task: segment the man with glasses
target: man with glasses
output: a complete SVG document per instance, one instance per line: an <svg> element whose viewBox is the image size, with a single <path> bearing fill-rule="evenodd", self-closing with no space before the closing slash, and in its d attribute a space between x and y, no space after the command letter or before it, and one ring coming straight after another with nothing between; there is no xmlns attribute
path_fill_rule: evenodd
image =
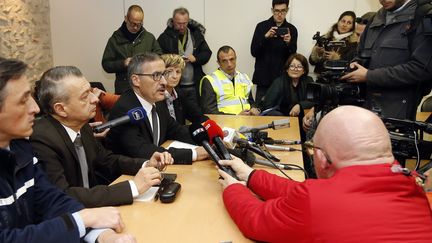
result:
<svg viewBox="0 0 432 243"><path fill-rule="evenodd" d="M182 149L172 148L166 149L161 146L166 140L177 140L192 144L194 143L192 139L187 126L181 125L171 116L167 107L164 103L167 82L166 77L171 74L166 69L164 61L156 54L152 53L134 56L131 61L128 68L128 74L132 89L124 92L113 108L110 113L109 119L115 119L124 115L129 110L136 107L144 107L147 117L143 123L135 125L125 125L112 128L108 134L106 140L107 144L113 151L117 153L134 157L146 157L152 154L156 151L163 152L168 151L174 159L174 163L179 164L191 164L192 162L206 159L208 156L203 147L198 147L194 149Z"/></svg>
<svg viewBox="0 0 432 243"><path fill-rule="evenodd" d="M50 180L62 190L82 203L87 207L114 206L132 203L134 198L144 193L152 186L160 183L161 175L156 167L162 168L167 164L174 163L169 153L158 153L152 154L148 157L140 157L132 158L115 154L105 149L93 135L93 131L87 122L95 116L98 98L93 94L89 83L78 68L70 66L59 66L46 71L41 78L38 97L42 108L48 114L35 122L34 132L30 138L33 148L43 162L44 168ZM122 174L136 175L130 180L108 186L112 181ZM147 162L146 158L151 158Z"/></svg>
<svg viewBox="0 0 432 243"><path fill-rule="evenodd" d="M289 7L289 0L272 0L272 9L273 16L268 19L257 24L253 37L251 45L251 53L255 58L255 68L252 80L255 85L257 85L257 90L255 100L259 103L263 97L275 78L281 75L284 71L284 64L289 56L297 51L297 43L298 33L296 27L286 21L286 17Z"/></svg>
<svg viewBox="0 0 432 243"><path fill-rule="evenodd" d="M167 26L163 33L158 37L158 41L162 49L165 54L177 54L183 57L186 64L182 73L182 77L178 88L181 89L189 101L198 105L198 88L200 80L205 74L203 71L202 66L208 62L212 53L204 37L206 29L203 25L194 20L189 17L189 11L185 8L181 7L173 10L173 16L168 21Z"/></svg>
<svg viewBox="0 0 432 243"><path fill-rule="evenodd" d="M253 100L251 92L252 83L247 75L236 70L236 53L232 47L228 46L222 46L217 53L217 62L219 65L219 69L210 74L202 78L200 85L200 103L204 114L218 114L251 115L259 115L260 110L256 108L252 108Z"/></svg>
<svg viewBox="0 0 432 243"><path fill-rule="evenodd" d="M392 154L390 137L385 126L379 117L370 111L354 106L340 106L323 117L314 136L313 145L309 144L314 150L314 165L319 179L309 179L303 182L289 180L262 170L254 170L238 159L221 161L220 164L231 166L241 180L240 182L219 169L220 175L224 178L219 181L224 188L223 199L228 212L244 235L256 241L271 242L420 242L430 242L432 235L432 213L424 192L410 172L402 169Z"/></svg>
<svg viewBox="0 0 432 243"><path fill-rule="evenodd" d="M154 52L162 55L162 51L158 43L153 34L149 32L143 27L144 13L141 7L137 5L133 5L128 8L127 14L124 18L124 21L119 29L115 31L108 41L102 58L102 66L105 71L109 73L116 73L115 86L115 93L120 94L130 88L126 71L132 56L148 52Z"/></svg>

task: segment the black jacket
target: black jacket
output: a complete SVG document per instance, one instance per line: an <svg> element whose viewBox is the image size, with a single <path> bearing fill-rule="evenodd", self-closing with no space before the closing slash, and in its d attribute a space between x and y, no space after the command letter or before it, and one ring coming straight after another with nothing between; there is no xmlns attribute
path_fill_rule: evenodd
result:
<svg viewBox="0 0 432 243"><path fill-rule="evenodd" d="M306 100L306 88L308 83L313 82L313 80L310 76L304 75L300 78L297 88L292 87L292 80L286 72L276 79L274 81L268 90L263 100L263 105L262 110L268 109L276 106L280 106L278 110L282 112L285 116L289 116L289 114L293 106L299 103L302 109L307 109L311 108L315 104L310 101Z"/></svg>
<svg viewBox="0 0 432 243"><path fill-rule="evenodd" d="M186 97L185 93L182 89L174 88L177 93L178 97L174 100L173 104L176 118L176 121L182 125L186 125L186 119L192 123L202 123L208 120L209 118L203 114L199 105ZM165 99L164 103L163 101L162 103L167 107L168 110L168 106Z"/></svg>
<svg viewBox="0 0 432 243"><path fill-rule="evenodd" d="M289 56L297 51L297 43L298 33L296 27L285 20L281 27L288 27L291 34L291 42L287 45L281 37L277 37L266 39L265 35L270 28L276 25L272 16L271 18L257 24L253 37L251 45L251 53L255 58L255 68L252 80L253 83L261 87L269 87L274 79L280 76L285 71L284 64Z"/></svg>
<svg viewBox="0 0 432 243"><path fill-rule="evenodd" d="M203 71L202 66L206 64L209 60L211 56L212 52L209 47L204 37L205 29L202 25L195 21L190 18L188 25L189 30L190 28L193 45L193 54L196 59L196 63L193 63L194 73L194 83L198 86L201 79L205 74ZM169 19L166 28L157 40L164 53L169 54L179 54L178 46L179 32L173 28L172 19Z"/></svg>
<svg viewBox="0 0 432 243"><path fill-rule="evenodd" d="M159 119L160 136L159 137L159 146L153 145L153 134L151 126L148 119L144 119L144 121L138 124L126 124L111 128L106 139L107 144L110 149L116 153L136 157L150 157L155 151L162 152L166 151L170 152L176 164L192 164L192 151L189 149L181 149L171 148L167 150L160 145L168 140L176 140L192 144L194 143L189 133L188 127L181 125L171 117L164 101L156 102L156 108ZM110 120L123 116L131 109L137 107L143 107L132 89L125 91L112 109L109 116Z"/></svg>

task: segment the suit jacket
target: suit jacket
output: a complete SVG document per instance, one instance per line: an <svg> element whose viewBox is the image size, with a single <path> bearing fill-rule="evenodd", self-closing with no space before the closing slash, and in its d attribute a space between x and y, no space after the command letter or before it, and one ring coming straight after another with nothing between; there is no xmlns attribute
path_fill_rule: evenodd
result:
<svg viewBox="0 0 432 243"><path fill-rule="evenodd" d="M30 139L35 152L40 160L42 161L42 165L50 180L68 194L75 198L87 207L112 206L133 203L133 198L129 183L126 181L110 186L105 185L101 183L103 177L110 178L104 182L109 184L112 179L117 177L121 174L126 174L135 175L142 165L145 159L136 159L114 154L110 151L105 149L94 137L90 125L85 125L80 131L88 165L88 173L90 189L83 188L82 178L79 161L73 143L70 138L65 129L58 121L51 116L45 116L35 122L34 131Z"/></svg>
<svg viewBox="0 0 432 243"><path fill-rule="evenodd" d="M176 140L188 143L194 144L187 127L179 124L175 119L171 117L164 100L156 103L156 108L159 119L159 125L160 133L158 146L153 144L153 135L151 126L147 118L142 123L134 124L126 124L111 128L106 138L106 145L116 153L136 157L150 157L156 151L161 152L166 151L170 152L173 157L176 164L192 164L192 151L189 149L181 149L171 148L167 150L159 145L168 140ZM122 94L120 98L111 110L109 118L111 120L125 115L130 109L142 106L135 94L133 90L128 90Z"/></svg>

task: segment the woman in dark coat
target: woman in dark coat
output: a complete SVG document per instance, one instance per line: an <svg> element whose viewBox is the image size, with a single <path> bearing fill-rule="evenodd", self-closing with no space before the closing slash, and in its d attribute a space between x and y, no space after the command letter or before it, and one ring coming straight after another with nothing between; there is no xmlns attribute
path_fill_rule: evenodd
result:
<svg viewBox="0 0 432 243"><path fill-rule="evenodd" d="M312 78L308 75L309 69L307 60L302 54L295 53L288 58L285 64L285 68L286 72L274 80L263 99L263 104L262 106L263 110L274 108L268 115L298 116L303 114L303 109L308 109L312 107L313 103L306 100L306 89L307 83L314 82Z"/></svg>

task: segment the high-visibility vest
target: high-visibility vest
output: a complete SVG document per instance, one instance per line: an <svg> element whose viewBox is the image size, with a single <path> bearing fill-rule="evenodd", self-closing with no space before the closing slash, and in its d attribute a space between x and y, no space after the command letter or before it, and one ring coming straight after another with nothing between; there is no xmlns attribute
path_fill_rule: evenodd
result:
<svg viewBox="0 0 432 243"><path fill-rule="evenodd" d="M251 81L247 75L236 71L234 86L233 83L221 70L217 70L210 75L206 75L201 81L202 86L202 80L205 78L209 80L212 86L217 98L217 105L220 112L231 114L238 114L242 111L246 109L250 109L250 105L248 101L249 94L251 90L252 85Z"/></svg>

